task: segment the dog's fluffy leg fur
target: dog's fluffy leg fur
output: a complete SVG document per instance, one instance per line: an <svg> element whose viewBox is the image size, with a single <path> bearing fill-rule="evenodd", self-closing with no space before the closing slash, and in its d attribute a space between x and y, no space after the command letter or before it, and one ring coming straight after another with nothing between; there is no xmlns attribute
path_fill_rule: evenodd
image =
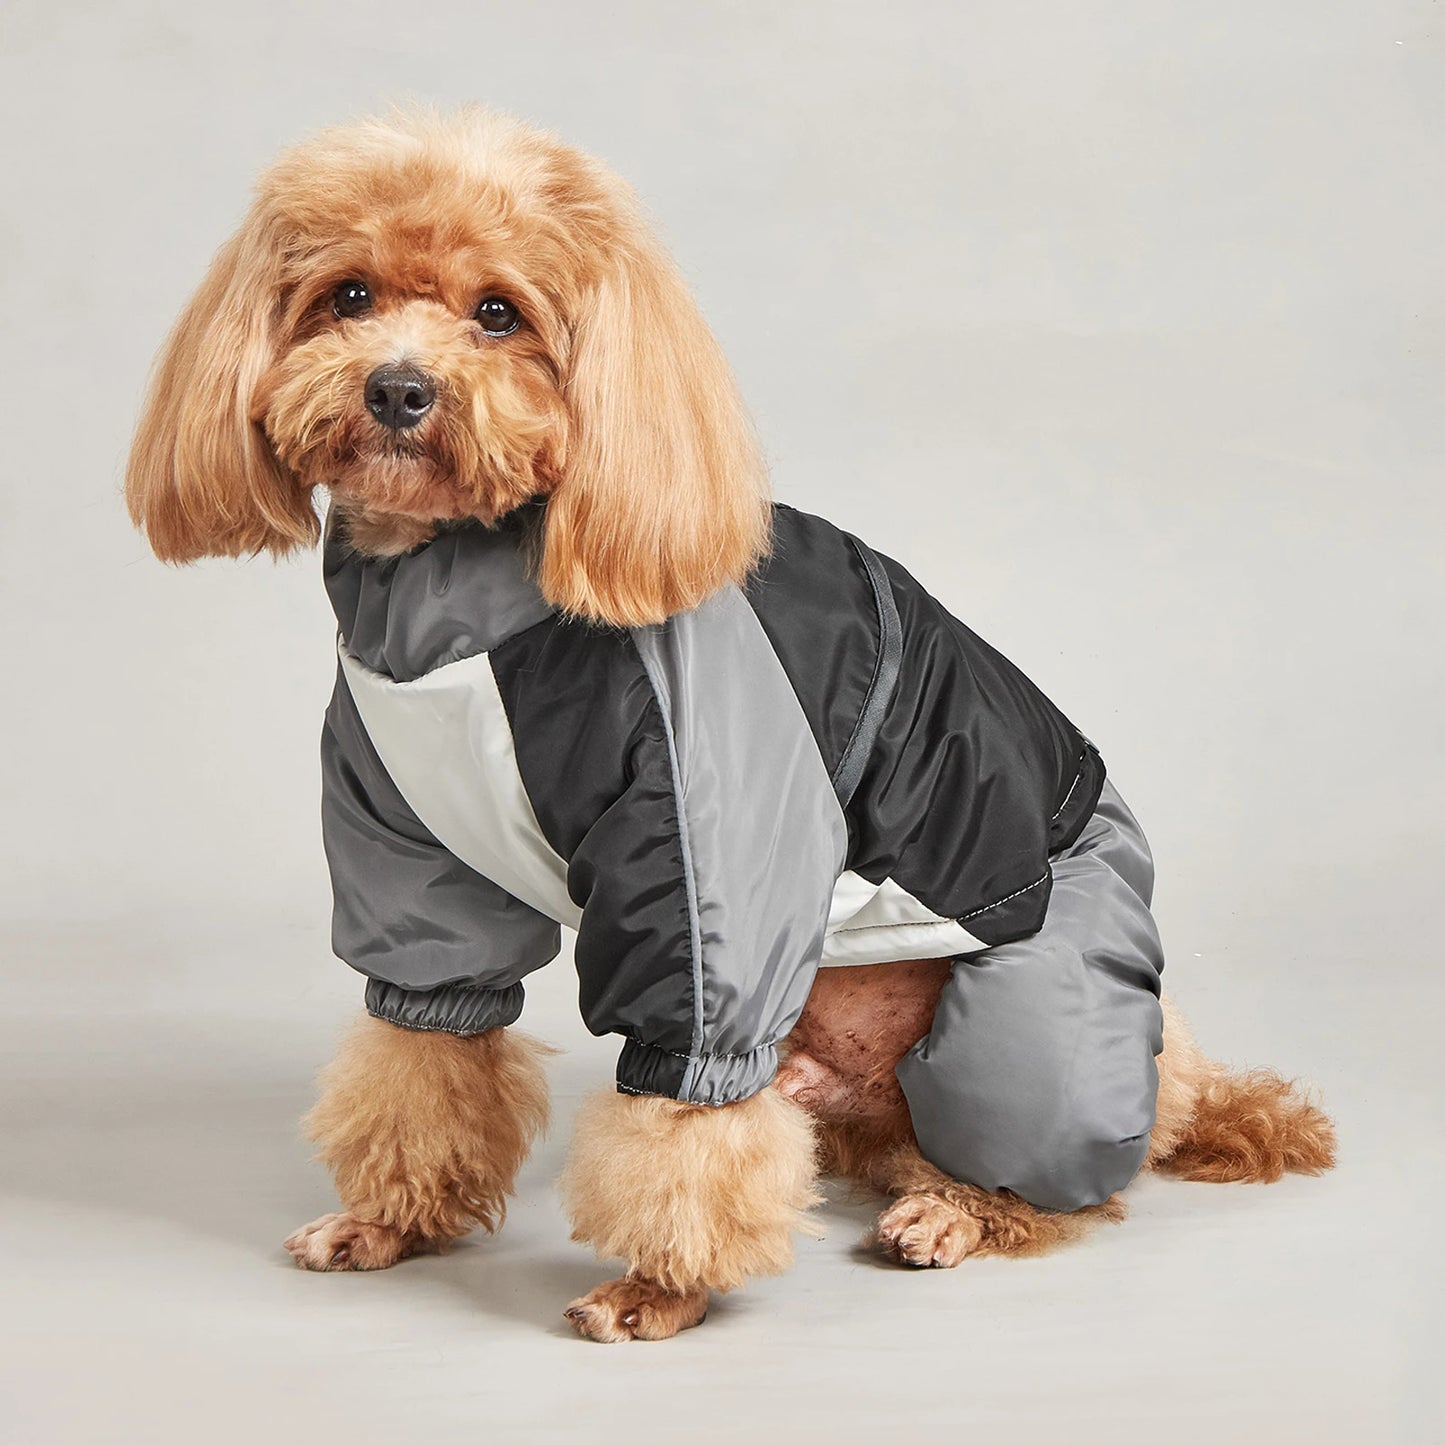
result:
<svg viewBox="0 0 1445 1445"><path fill-rule="evenodd" d="M581 1333L596 1339L664 1338L703 1319L709 1289L731 1290L750 1277L780 1273L792 1263L792 1231L804 1224L803 1212L817 1201L815 1143L811 1121L801 1108L769 1088L751 1098L718 1108L608 1092L590 1098L579 1114L562 1186L576 1240L593 1245L599 1257L621 1257L628 1273L573 1302L565 1313Z"/></svg>
<svg viewBox="0 0 1445 1445"><path fill-rule="evenodd" d="M322 1076L322 1095L303 1123L334 1177L344 1212L325 1216L288 1237L286 1247L304 1268L320 1270L385 1268L426 1245L442 1246L479 1224L490 1232L501 1224L520 1164L548 1119L548 1093L541 1061L549 1047L511 1029L499 1028L469 1039L445 1033L409 1031L367 1016L353 1029Z"/></svg>
<svg viewBox="0 0 1445 1445"><path fill-rule="evenodd" d="M1145 1167L1180 1177L1207 1182L1276 1182L1285 1172L1320 1173L1335 1163L1335 1133L1333 1123L1294 1082L1267 1068L1234 1073L1202 1053L1169 998L1163 1000L1165 1049L1159 1058L1160 1081L1156 1121Z"/></svg>

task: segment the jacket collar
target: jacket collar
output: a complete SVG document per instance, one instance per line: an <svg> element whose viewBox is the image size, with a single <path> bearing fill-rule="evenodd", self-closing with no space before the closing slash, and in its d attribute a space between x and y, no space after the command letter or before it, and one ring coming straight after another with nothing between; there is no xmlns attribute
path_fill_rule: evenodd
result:
<svg viewBox="0 0 1445 1445"><path fill-rule="evenodd" d="M542 596L526 564L526 521L509 518L491 528L476 522L445 525L430 542L400 556L374 557L360 554L348 542L333 510L327 521L323 553L323 576L346 650L369 667L399 682L411 681L449 663L492 650L507 639L553 615L555 610Z"/></svg>

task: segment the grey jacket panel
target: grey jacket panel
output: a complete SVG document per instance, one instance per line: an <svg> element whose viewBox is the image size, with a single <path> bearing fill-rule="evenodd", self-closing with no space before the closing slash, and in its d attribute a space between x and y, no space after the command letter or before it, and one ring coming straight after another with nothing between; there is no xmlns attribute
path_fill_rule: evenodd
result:
<svg viewBox="0 0 1445 1445"><path fill-rule="evenodd" d="M406 991L425 991L448 985L504 991L556 956L561 944L558 924L513 897L443 848L406 803L374 751L344 679L339 676L324 724L321 750L323 839L333 882L333 946L338 956L362 973ZM397 993L384 996L397 1013L406 1003ZM472 1022L482 1017L475 999L466 1005Z"/></svg>
<svg viewBox="0 0 1445 1445"><path fill-rule="evenodd" d="M694 1099L705 1075L712 1081L706 1092L728 1093L732 1073L752 1072L772 1077L765 1049L787 1033L803 1007L822 948L833 885L843 868L847 837L841 806L796 696L753 611L738 590L728 587L691 611L633 634L664 719L683 858L694 991L692 1044L679 1098Z"/></svg>
<svg viewBox="0 0 1445 1445"><path fill-rule="evenodd" d="M1047 918L1035 934L956 961L933 1018L931 1032L897 1066L921 1150L930 1161L960 1180L991 1190L1008 1189L1044 1209L1073 1210L1101 1202L1128 1183L1144 1164L1155 1116L1157 1065L1163 1039L1159 999L1163 952L1149 905L1153 874L1149 850L1138 824L1111 783L1105 781L1096 809L1076 839L1051 859L1052 893Z"/></svg>

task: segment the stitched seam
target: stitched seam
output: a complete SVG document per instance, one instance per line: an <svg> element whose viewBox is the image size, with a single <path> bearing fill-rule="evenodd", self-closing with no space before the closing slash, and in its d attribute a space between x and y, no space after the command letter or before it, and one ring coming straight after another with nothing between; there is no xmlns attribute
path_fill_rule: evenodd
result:
<svg viewBox="0 0 1445 1445"><path fill-rule="evenodd" d="M1051 823L1056 820L1066 808L1071 797L1081 778L1087 756L1087 751L1080 753L1075 776L1063 801L1057 810L1050 818Z"/></svg>
<svg viewBox="0 0 1445 1445"><path fill-rule="evenodd" d="M998 907L1039 886L1048 879L1049 873L1045 872L1042 876L1020 889L987 905L955 918L947 919L891 922L872 925L844 926L830 932L827 936L832 937L847 933L884 929L892 930L946 926L958 926L970 919Z"/></svg>
<svg viewBox="0 0 1445 1445"><path fill-rule="evenodd" d="M1028 885L1008 895L980 908L961 916L957 921L961 923L1000 906L1025 893L1039 886L1049 879L1050 874L1047 870L1045 873Z"/></svg>
<svg viewBox="0 0 1445 1445"><path fill-rule="evenodd" d="M961 920L949 918L930 920L908 920L870 925L842 926L826 935L833 937L846 933L885 929L893 930L945 926L959 926ZM974 913L964 916L973 917ZM997 906L992 904L987 907Z"/></svg>
<svg viewBox="0 0 1445 1445"><path fill-rule="evenodd" d="M629 1040L636 1049L654 1051L690 1061L714 1058L741 1058L750 1056L777 1045L774 1040L744 1051L713 1051L686 1053L669 1049L663 1046L648 1044L635 1040Z"/></svg>

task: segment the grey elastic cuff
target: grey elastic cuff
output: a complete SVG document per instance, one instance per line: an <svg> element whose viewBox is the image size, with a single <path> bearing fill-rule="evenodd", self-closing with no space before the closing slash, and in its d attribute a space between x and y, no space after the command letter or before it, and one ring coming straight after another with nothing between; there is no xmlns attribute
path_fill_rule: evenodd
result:
<svg viewBox="0 0 1445 1445"><path fill-rule="evenodd" d="M370 979L367 984L365 998L367 1011L373 1016L404 1028L419 1031L442 1032L468 1037L514 1023L521 1014L524 997L523 985L519 982L498 990L460 984L445 985L429 990L408 990L378 979Z"/></svg>
<svg viewBox="0 0 1445 1445"><path fill-rule="evenodd" d="M778 1066L776 1045L768 1043L745 1053L688 1055L630 1040L624 1046L617 1066L617 1084L620 1092L668 1097L685 1102L716 1106L737 1102L758 1093L772 1081Z"/></svg>

